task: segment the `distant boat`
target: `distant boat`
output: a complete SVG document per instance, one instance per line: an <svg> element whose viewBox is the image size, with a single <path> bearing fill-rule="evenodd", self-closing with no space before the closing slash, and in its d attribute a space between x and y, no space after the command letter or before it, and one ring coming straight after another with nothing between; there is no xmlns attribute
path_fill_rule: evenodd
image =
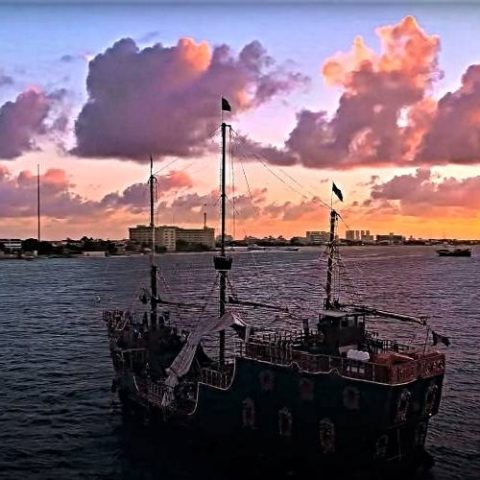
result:
<svg viewBox="0 0 480 480"><path fill-rule="evenodd" d="M285 250L288 251L298 251L299 249L299 247L286 247Z"/></svg>
<svg viewBox="0 0 480 480"><path fill-rule="evenodd" d="M440 256L450 256L467 257L471 257L471 249L469 248L460 248L456 247L458 248L444 248L436 250L437 254Z"/></svg>
<svg viewBox="0 0 480 480"><path fill-rule="evenodd" d="M266 250L266 247L262 247L257 245L258 244L249 244L247 248L250 251L255 251Z"/></svg>

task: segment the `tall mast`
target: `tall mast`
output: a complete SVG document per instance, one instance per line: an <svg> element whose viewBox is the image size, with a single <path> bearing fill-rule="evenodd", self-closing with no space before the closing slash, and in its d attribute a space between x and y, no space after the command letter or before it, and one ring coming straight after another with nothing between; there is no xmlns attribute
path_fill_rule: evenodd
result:
<svg viewBox="0 0 480 480"><path fill-rule="evenodd" d="M150 154L150 176L149 180L150 190L150 213L151 243L150 266L151 288L151 297L150 301L151 305L150 320L151 327L155 327L157 323L157 267L155 261L155 248L156 244L155 239L155 220L154 216L155 190L155 185L156 179L153 173L153 159Z"/></svg>
<svg viewBox="0 0 480 480"><path fill-rule="evenodd" d="M221 257L225 257L225 216L226 194L225 190L226 176L226 123L222 122L221 126L222 142L222 153L221 176ZM226 291L226 280L227 270L220 270L220 285L219 312L221 318L225 313ZM220 365L223 365L225 360L225 331L221 330L219 333L219 359Z"/></svg>
<svg viewBox="0 0 480 480"><path fill-rule="evenodd" d="M41 240L40 219L40 173L39 164L37 164L37 239L39 243Z"/></svg>
<svg viewBox="0 0 480 480"><path fill-rule="evenodd" d="M231 268L232 262L232 258L225 255L225 230L226 208L226 130L228 126L224 121L221 125L222 146L221 169L221 216L220 255L214 258L215 269L219 271L220 277L219 300L219 313L221 318L225 314L226 308L226 283L227 273ZM219 331L219 364L223 367L225 360L225 330Z"/></svg>
<svg viewBox="0 0 480 480"><path fill-rule="evenodd" d="M332 208L330 215L330 222L329 245L329 253L327 267L327 277L326 290L325 309L331 309L333 305L332 298L332 294L333 266L336 247L335 242L335 231L337 216L337 212Z"/></svg>

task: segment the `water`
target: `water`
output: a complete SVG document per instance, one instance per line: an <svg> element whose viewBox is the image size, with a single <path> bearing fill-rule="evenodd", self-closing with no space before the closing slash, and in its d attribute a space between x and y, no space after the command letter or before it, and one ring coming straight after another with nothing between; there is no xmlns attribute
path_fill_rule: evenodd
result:
<svg viewBox="0 0 480 480"><path fill-rule="evenodd" d="M0 479L42 480L47 479L199 479L197 468L185 461L182 455L173 455L144 426L123 420L110 391L112 371L101 310L113 306L132 307L136 293L145 285L147 258L90 258L0 262ZM480 377L477 359L480 341L479 311L480 251L474 251L472 258L437 258L433 249L426 247L364 247L343 249L344 268L371 304L408 313L427 313L435 330L450 337L452 344L447 350L448 362L441 412L431 422L427 446L438 462L431 477L437 480L480 478ZM239 297L290 306L292 312L300 315L300 306L308 302L315 310L323 300L320 285L324 278L324 265L319 260L321 249L306 249L298 252L274 252L234 253L233 285ZM211 253L166 255L159 258L172 298L187 298L203 302L214 295ZM376 329L392 331L407 340L423 342L425 337L422 329L396 322L389 322ZM269 312L261 314L254 315L262 325L274 325L293 320ZM189 327L201 318L197 315L181 315L178 322ZM202 315L216 314L213 302Z"/></svg>

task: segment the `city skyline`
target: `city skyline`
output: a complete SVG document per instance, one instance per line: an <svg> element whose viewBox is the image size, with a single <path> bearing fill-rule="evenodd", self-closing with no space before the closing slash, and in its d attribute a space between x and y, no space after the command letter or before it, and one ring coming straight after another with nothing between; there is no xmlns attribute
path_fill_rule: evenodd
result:
<svg viewBox="0 0 480 480"><path fill-rule="evenodd" d="M480 81L479 48L468 38L480 25L472 6L341 5L262 6L181 5L133 6L25 6L20 9L0 4L5 26L0 33L3 48L0 54L0 237L36 237L36 168L41 164L42 238L59 238L83 236L121 238L129 226L145 223L148 211L147 162L151 152L158 172L157 224L176 223L189 227L200 226L207 211L209 225L218 229L218 139L213 133L220 120L220 96L231 101L233 113L224 118L233 125L234 187L230 186L228 208L236 217L228 220L228 231L237 237L272 235L294 236L309 230L327 230L332 181L341 188L345 201L332 203L342 213L341 231L356 225L374 232L402 231L419 238L442 238L446 229L453 238L479 239L480 176L476 172L480 157ZM295 33L287 27L295 22ZM239 28L231 29L233 18Z"/></svg>

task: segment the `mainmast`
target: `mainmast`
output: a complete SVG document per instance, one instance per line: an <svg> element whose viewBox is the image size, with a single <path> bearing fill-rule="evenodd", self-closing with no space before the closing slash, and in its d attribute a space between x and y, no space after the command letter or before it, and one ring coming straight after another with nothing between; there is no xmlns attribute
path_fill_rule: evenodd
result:
<svg viewBox="0 0 480 480"><path fill-rule="evenodd" d="M327 277L326 290L325 309L331 309L333 305L332 298L332 293L333 273L335 253L336 253L335 234L336 224L338 215L336 211L332 208L330 215L330 222L329 245L329 253L327 267Z"/></svg>
<svg viewBox="0 0 480 480"><path fill-rule="evenodd" d="M221 169L221 225L220 256L214 257L215 270L219 271L220 277L219 300L219 313L221 318L225 314L226 306L226 285L227 273L231 268L232 262L232 258L225 255L225 230L226 208L226 130L229 126L223 121L221 125L222 146ZM225 330L219 331L219 364L223 367L225 360Z"/></svg>
<svg viewBox="0 0 480 480"><path fill-rule="evenodd" d="M150 320L151 327L155 328L157 323L157 267L155 261L155 253L156 239L154 211L155 197L155 185L156 179L153 173L153 159L150 155L150 175L149 179L150 193L150 213L151 243L150 266L151 293L150 300L151 305Z"/></svg>

